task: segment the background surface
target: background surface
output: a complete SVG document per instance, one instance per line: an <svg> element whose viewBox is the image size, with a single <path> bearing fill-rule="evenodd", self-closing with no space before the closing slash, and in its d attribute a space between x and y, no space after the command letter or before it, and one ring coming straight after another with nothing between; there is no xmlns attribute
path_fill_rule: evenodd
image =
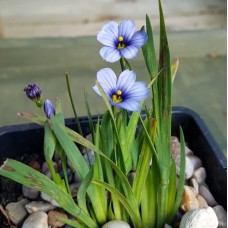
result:
<svg viewBox="0 0 228 228"><path fill-rule="evenodd" d="M26 99L23 90L26 84L33 82L39 84L43 91L43 97L53 100L56 96L60 97L66 117L72 117L73 113L70 107L65 82L65 72L69 72L71 77L72 90L79 115L85 115L84 90L86 90L93 114L101 114L105 108L103 104L93 92L91 88L95 82L96 72L101 68L109 66L119 73L120 69L118 64L108 64L100 58L99 53L101 46L96 39L96 35L104 23L110 20L120 21L125 18L136 20L138 30L145 22L145 13L150 16L155 34L155 43L158 44L159 21L157 4L155 0L92 0L88 1L70 0L63 1L45 0L38 1L30 0L0 0L0 126L12 124L26 123L15 114L20 111L37 112L32 102ZM173 93L173 105L188 107L195 111L203 118L222 150L226 155L227 129L227 102L226 98L227 84L227 32L226 28L227 6L226 0L198 0L186 1L174 0L170 1L166 0L163 4L172 59L179 57L180 64L174 84ZM133 62L132 65L137 74L138 80L144 80L148 82L149 78L144 65L141 53Z"/></svg>

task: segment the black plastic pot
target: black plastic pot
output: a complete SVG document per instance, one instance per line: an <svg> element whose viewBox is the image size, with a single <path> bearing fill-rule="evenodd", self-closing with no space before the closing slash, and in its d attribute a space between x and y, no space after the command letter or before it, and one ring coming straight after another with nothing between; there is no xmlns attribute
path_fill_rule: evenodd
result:
<svg viewBox="0 0 228 228"><path fill-rule="evenodd" d="M172 134L178 136L179 136L179 127L180 125L183 129L186 141L193 152L202 160L203 164L207 171L207 177L206 182L215 198L219 204L226 208L227 196L227 172L226 174L227 164L226 159L212 136L200 117L195 113L188 109L180 107L174 107L172 115ZM42 159L43 135L43 128L36 124L24 124L20 125L8 126L0 128L0 161L1 165L6 158L23 159L23 154L31 155L38 154L40 159ZM84 134L88 134L89 132L88 119L82 117L80 120ZM76 126L74 119L66 119L66 125L75 130ZM94 117L95 122L98 117Z"/></svg>

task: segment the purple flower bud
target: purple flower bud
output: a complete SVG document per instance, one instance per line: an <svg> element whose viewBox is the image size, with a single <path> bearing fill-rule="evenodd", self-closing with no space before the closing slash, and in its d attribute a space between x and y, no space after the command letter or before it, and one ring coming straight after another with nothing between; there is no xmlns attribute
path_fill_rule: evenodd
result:
<svg viewBox="0 0 228 228"><path fill-rule="evenodd" d="M44 103L43 108L47 118L50 119L51 116L54 115L55 115L55 109L53 105L50 100L46 100Z"/></svg>
<svg viewBox="0 0 228 228"><path fill-rule="evenodd" d="M28 84L28 86L24 88L25 93L26 91L26 96L33 101L35 101L35 102L39 100L40 100L41 94L41 90L39 86L35 84Z"/></svg>

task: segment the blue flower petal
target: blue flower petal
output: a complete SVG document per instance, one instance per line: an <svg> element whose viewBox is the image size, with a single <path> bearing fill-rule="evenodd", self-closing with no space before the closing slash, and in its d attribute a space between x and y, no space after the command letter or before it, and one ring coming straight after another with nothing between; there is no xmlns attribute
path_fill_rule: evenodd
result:
<svg viewBox="0 0 228 228"><path fill-rule="evenodd" d="M97 36L97 40L101 43L106 46L113 47L117 46L116 45L116 38L111 34L105 31L100 31Z"/></svg>
<svg viewBox="0 0 228 228"><path fill-rule="evenodd" d="M132 37L135 31L135 25L134 21L130 20L123 20L120 24L118 28L118 35L123 37L124 39L124 40L128 42Z"/></svg>
<svg viewBox="0 0 228 228"><path fill-rule="evenodd" d="M135 46L131 45L129 46L128 46L120 50L121 55L125 57L127 59L131 59L136 57L138 53L138 50Z"/></svg>
<svg viewBox="0 0 228 228"><path fill-rule="evenodd" d="M116 46L116 41L118 38L118 24L116 22L112 21L110 21L110 22L103 26L101 31L98 33L97 38L98 41L107 46L114 47Z"/></svg>
<svg viewBox="0 0 228 228"><path fill-rule="evenodd" d="M129 111L137 111L141 110L141 108L140 104L136 101L128 99L120 103L115 104L117 107L125 109Z"/></svg>
<svg viewBox="0 0 228 228"><path fill-rule="evenodd" d="M103 89L107 96L109 100L110 104L130 111L139 111L141 108L139 101L145 100L149 95L150 91L147 86L146 83L142 82L135 82L136 78L135 72L127 70L123 71L118 78L118 80L114 72L109 68L104 68L97 72L97 80L100 85ZM98 87L95 85L93 88L96 93L101 96L101 94L99 91ZM116 100L117 96L121 96L118 99L117 98ZM119 92L120 89L120 94Z"/></svg>
<svg viewBox="0 0 228 228"><path fill-rule="evenodd" d="M51 116L54 115L55 115L55 109L53 105L50 100L47 99L44 103L43 108L47 118L50 119Z"/></svg>
<svg viewBox="0 0 228 228"><path fill-rule="evenodd" d="M101 31L105 31L106 32L111 34L109 35L111 35L117 39L118 37L118 24L116 22L112 21L109 22L103 26Z"/></svg>
<svg viewBox="0 0 228 228"><path fill-rule="evenodd" d="M147 33L146 35L145 31L141 30L136 32L135 32L131 39L130 44L138 48L142 47L146 42L147 40Z"/></svg>
<svg viewBox="0 0 228 228"><path fill-rule="evenodd" d="M116 48L112 47L105 47L101 48L100 52L99 52L102 58L107 61L113 63L111 62L115 62L118 61L121 57L120 53Z"/></svg>
<svg viewBox="0 0 228 228"><path fill-rule="evenodd" d="M131 88L128 92L127 95L127 99L132 99L136 101L140 101L144 100L149 97L150 91L147 86L146 83L142 82L136 82Z"/></svg>
<svg viewBox="0 0 228 228"><path fill-rule="evenodd" d="M104 68L97 72L97 80L100 85L103 89L107 96L111 99L112 93L112 92L116 90L116 86L117 78L114 72L109 68Z"/></svg>
<svg viewBox="0 0 228 228"><path fill-rule="evenodd" d="M127 93L130 88L131 90L131 88L135 82L136 78L136 76L135 72L127 70L124 70L120 75L117 81L117 89L122 91L123 93Z"/></svg>

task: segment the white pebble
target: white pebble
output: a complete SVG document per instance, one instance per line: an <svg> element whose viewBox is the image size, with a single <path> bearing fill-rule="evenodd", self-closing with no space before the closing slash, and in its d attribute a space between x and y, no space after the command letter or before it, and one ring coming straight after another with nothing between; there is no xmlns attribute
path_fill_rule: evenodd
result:
<svg viewBox="0 0 228 228"><path fill-rule="evenodd" d="M22 228L48 228L48 217L46 213L41 211L37 211L39 212L36 212L32 214L27 218L23 224Z"/></svg>
<svg viewBox="0 0 228 228"><path fill-rule="evenodd" d="M206 207L208 208L201 208L189 211L182 217L181 222L179 228L217 228L218 224L218 220L216 215L214 211L211 207Z"/></svg>
<svg viewBox="0 0 228 228"><path fill-rule="evenodd" d="M119 220L114 220L110 221L103 225L102 228L118 228L116 227L121 228L130 228L130 225L127 223L123 221Z"/></svg>

